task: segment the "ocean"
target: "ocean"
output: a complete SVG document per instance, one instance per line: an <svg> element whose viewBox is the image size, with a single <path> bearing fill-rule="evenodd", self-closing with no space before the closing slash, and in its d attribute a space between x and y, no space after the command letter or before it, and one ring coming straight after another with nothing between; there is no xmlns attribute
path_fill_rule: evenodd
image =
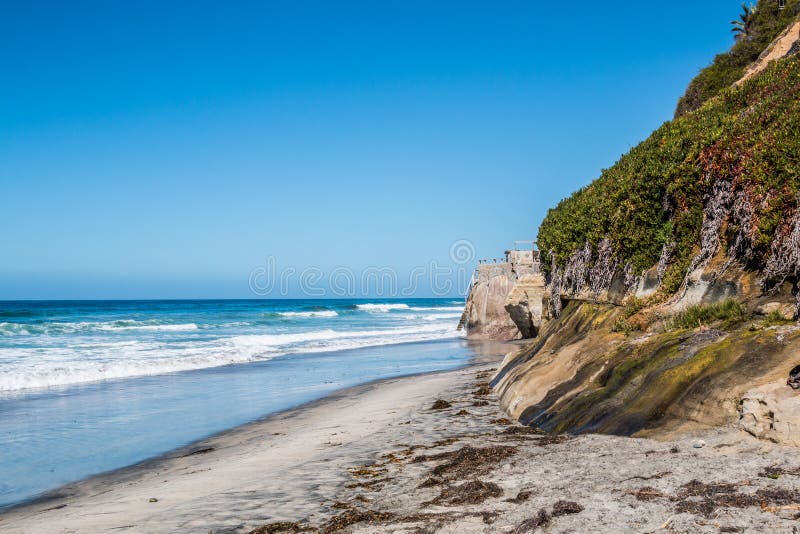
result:
<svg viewBox="0 0 800 534"><path fill-rule="evenodd" d="M411 299L407 300L269 300L0 302L0 508L18 503L69 482L136 463L207 436L322 397L336 390L378 379L461 367L475 356L474 349L455 329L464 304L459 299Z"/></svg>

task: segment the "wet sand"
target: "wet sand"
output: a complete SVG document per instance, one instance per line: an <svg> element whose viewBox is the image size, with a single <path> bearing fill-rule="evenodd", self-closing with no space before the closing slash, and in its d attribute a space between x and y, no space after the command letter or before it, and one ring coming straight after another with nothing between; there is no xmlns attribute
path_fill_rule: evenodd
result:
<svg viewBox="0 0 800 534"><path fill-rule="evenodd" d="M605 436L544 436L506 420L485 385L499 361L454 371L387 380L349 389L319 401L240 427L151 461L66 486L46 499L13 509L0 516L0 532L252 532L296 532L306 528L328 532L533 532L544 527L550 532L583 531L622 532L688 531L703 532L792 531L800 500L800 463L796 449L763 444L731 428L705 432L701 449L697 437L688 436L668 442Z"/></svg>

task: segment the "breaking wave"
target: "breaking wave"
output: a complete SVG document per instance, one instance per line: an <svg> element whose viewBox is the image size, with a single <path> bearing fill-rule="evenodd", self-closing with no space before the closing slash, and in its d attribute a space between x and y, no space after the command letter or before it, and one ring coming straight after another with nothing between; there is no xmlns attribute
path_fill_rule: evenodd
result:
<svg viewBox="0 0 800 534"><path fill-rule="evenodd" d="M383 313L388 312L394 310L405 310L409 309L409 304L381 304L367 303L365 304L357 304L356 307L359 310L370 312L378 312Z"/></svg>
<svg viewBox="0 0 800 534"><path fill-rule="evenodd" d="M336 317L339 315L336 311L330 310L321 310L319 311L289 312L279 312L278 315L282 317L293 318L305 318L316 317L327 318Z"/></svg>
<svg viewBox="0 0 800 534"><path fill-rule="evenodd" d="M128 331L150 331L155 332L162 331L166 332L189 331L199 329L198 325L194 323L178 324L161 324L150 321L123 321L93 322L61 322L39 323L22 323L0 322L0 335L4 336L74 334L78 333Z"/></svg>
<svg viewBox="0 0 800 534"><path fill-rule="evenodd" d="M277 356L299 353L313 353L459 337L450 322L406 327L348 331L329 329L292 333L239 335L206 341L161 342L136 340L117 342L100 341L46 348L0 347L0 362L7 362L0 377L0 392L72 385L106 380L138 377L223 366L233 364L268 360ZM138 325L143 326L181 327L186 325Z"/></svg>

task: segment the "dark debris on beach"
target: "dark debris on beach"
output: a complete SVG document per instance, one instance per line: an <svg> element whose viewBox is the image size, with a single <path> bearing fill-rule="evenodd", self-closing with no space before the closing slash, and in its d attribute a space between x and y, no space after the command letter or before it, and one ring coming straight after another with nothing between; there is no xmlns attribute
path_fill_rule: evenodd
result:
<svg viewBox="0 0 800 534"><path fill-rule="evenodd" d="M486 383L479 383L476 389L466 384L462 394L437 399L416 423L440 426L448 429L427 442L396 444L396 448L378 455L375 462L351 467L347 471L351 478L342 494L329 501L316 521L272 523L252 532L258 534L309 532L331 533L364 528L373 531L434 532L454 522L465 521L477 530L495 528L475 525L500 525L508 532L524 533L543 532L561 522L584 513L585 504L568 499L569 494L543 507L542 499L546 496L536 485L515 489L504 488L497 471L516 465L523 451L533 455L550 454L550 448L568 447L574 436L550 434L536 428L518 425L502 414L494 403L484 398L491 393ZM736 482L686 481L670 492L662 486L676 476L670 471L653 469L649 472L638 472L619 482L641 481L642 486L618 490L636 507L654 504L668 509L673 514L689 514L695 522L710 521L723 510L754 508L763 512L800 513L800 489L773 487L756 487L749 481ZM800 467L773 465L760 469L757 477L770 483L782 477L800 476ZM470 424L470 432L451 431L442 421L451 419L460 414L458 426ZM676 445L667 450L648 449L643 454L650 458L663 454L670 456L681 452ZM397 507L396 487L406 488L402 497L406 504ZM719 531L738 531L739 527L720 524Z"/></svg>

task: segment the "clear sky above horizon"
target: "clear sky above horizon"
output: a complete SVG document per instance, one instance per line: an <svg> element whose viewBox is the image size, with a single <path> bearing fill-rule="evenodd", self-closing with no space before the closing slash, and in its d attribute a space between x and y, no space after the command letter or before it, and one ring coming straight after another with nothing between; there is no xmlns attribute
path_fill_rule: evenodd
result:
<svg viewBox="0 0 800 534"><path fill-rule="evenodd" d="M249 275L272 256L280 267L352 268L389 267L404 272L434 260L446 265L453 242L468 238L479 257L500 255L515 239L533 239L548 208L590 181L672 115L677 100L694 74L732 44L729 21L740 12L739 0L716 0L680 6L669 2L123 2L0 2L0 295L0 299L187 298L250 298Z"/></svg>

